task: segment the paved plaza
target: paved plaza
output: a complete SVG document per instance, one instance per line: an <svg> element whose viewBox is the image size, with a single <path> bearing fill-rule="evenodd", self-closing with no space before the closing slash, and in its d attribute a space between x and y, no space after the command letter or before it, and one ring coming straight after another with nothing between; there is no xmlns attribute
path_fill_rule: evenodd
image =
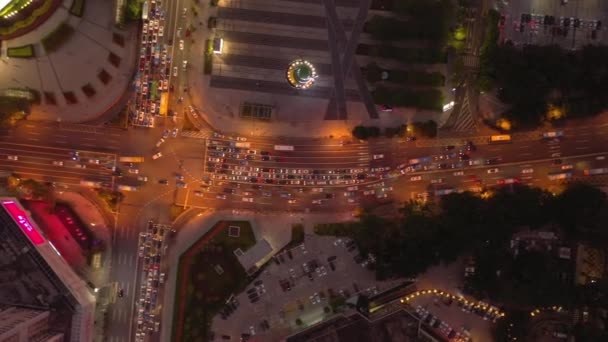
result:
<svg viewBox="0 0 608 342"><path fill-rule="evenodd" d="M374 43L370 35L362 33L364 23L371 15L368 1L342 0L221 0L216 8L210 8L201 19L202 24L193 35L193 46L188 85L197 92L190 91L191 102L205 120L221 131L263 136L281 134L287 136L336 136L349 135L352 127L363 124L383 127L396 126L408 121L434 120L441 124L449 114L419 110L412 108L396 108L391 112L382 112L373 102L370 91L361 72L361 67L372 61L369 57L354 54L359 43ZM298 59L303 59L313 64L318 76L312 88L304 90L292 88L285 79L289 63ZM223 53L214 55L211 75L203 75L203 60L197 52L204 50L204 39L223 38ZM264 120L253 120L246 117L244 108L252 106L264 109L270 118ZM204 24L208 21L206 16L217 18L215 28L208 29ZM385 60L387 68L397 65L396 61ZM438 64L424 69L437 70Z"/></svg>
<svg viewBox="0 0 608 342"><path fill-rule="evenodd" d="M137 31L135 26L123 30L116 28L114 22L112 4L101 0L87 0L82 18L68 13L73 0L64 0L63 5L54 12L47 20L34 30L16 38L2 41L0 72L3 76L0 80L0 91L29 88L39 92L42 104L33 107L29 120L59 120L73 122L86 122L94 119L124 102L124 95L131 81L135 57ZM74 29L70 38L58 50L48 53L41 44L41 40L63 23ZM7 48L24 46L32 44L35 52L35 58L8 58Z"/></svg>

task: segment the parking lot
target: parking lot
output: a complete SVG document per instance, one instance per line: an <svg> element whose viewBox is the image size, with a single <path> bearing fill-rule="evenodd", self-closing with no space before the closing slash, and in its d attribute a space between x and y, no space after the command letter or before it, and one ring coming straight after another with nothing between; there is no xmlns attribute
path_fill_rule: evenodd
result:
<svg viewBox="0 0 608 342"><path fill-rule="evenodd" d="M585 45L605 43L606 39L605 24L608 17L608 2L600 0L515 0L509 1L503 0L498 2L498 9L504 17L501 21L501 41L511 41L516 45L536 44L541 45L557 44L566 49L577 49Z"/></svg>
<svg viewBox="0 0 608 342"><path fill-rule="evenodd" d="M353 243L346 239L306 235L305 243L275 256L265 269L242 294L237 294L229 305L214 319L212 329L217 337L226 339L229 335L233 340L258 334L264 340L277 340L298 329L298 324L303 327L316 323L331 315L329 308L331 300L346 300L357 293L373 294L393 286L397 282L376 282L374 273L361 265L366 262L358 256L358 252Z"/></svg>

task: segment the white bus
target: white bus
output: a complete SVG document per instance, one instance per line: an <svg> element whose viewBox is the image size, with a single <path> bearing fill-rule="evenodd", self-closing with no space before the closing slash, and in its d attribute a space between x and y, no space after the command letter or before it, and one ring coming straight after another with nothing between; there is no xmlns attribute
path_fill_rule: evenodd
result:
<svg viewBox="0 0 608 342"><path fill-rule="evenodd" d="M275 150L280 151L294 151L294 146L286 145L275 145L274 148Z"/></svg>

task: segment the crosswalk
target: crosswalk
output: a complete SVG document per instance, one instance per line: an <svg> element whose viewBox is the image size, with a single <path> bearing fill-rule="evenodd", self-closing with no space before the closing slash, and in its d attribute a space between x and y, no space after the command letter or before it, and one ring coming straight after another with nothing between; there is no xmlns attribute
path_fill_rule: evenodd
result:
<svg viewBox="0 0 608 342"><path fill-rule="evenodd" d="M464 66L468 68L478 68L479 66L479 56L469 54L462 56Z"/></svg>
<svg viewBox="0 0 608 342"><path fill-rule="evenodd" d="M184 137L201 139L205 139L210 138L211 132L209 131L191 131L187 130L189 131L182 131L180 134L180 136Z"/></svg>
<svg viewBox="0 0 608 342"><path fill-rule="evenodd" d="M476 124L471 111L469 100L469 96L463 96L463 101L460 107L460 111L458 115L457 121L454 125L452 131L459 132L468 132L476 130Z"/></svg>

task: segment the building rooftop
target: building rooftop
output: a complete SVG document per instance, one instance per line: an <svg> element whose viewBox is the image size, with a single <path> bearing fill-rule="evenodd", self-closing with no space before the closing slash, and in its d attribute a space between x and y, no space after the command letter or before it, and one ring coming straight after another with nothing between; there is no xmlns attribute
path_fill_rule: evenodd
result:
<svg viewBox="0 0 608 342"><path fill-rule="evenodd" d="M66 317L71 317L71 322L65 324L71 328L68 334L71 341L92 341L93 313L95 306L95 299L83 280L78 276L61 256L51 242L47 240L28 212L24 210L17 200L13 198L1 198L0 203L0 299L4 304L19 305L26 305L33 308L46 309L50 308L59 315Z"/></svg>

